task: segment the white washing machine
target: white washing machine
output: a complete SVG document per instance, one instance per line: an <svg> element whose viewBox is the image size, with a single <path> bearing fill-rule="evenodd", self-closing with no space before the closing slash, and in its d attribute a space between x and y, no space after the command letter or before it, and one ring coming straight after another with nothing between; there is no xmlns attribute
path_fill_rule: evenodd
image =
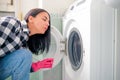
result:
<svg viewBox="0 0 120 80"><path fill-rule="evenodd" d="M68 9L65 14L63 18L63 34L61 34L53 25L51 30L52 36L51 46L49 52L44 58L51 57L55 58L54 59L53 69L62 59L63 61L63 80L90 80L90 4L91 0L76 0Z"/></svg>
<svg viewBox="0 0 120 80"><path fill-rule="evenodd" d="M63 18L63 35L66 40L67 40L66 49L67 50L63 60L64 64L63 62L63 80L90 80L90 8L91 0L78 0L76 1L71 5Z"/></svg>

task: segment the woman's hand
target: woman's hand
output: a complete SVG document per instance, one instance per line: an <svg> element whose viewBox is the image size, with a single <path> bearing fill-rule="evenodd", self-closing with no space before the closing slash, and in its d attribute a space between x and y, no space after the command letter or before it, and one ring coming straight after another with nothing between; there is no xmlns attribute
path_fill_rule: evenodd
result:
<svg viewBox="0 0 120 80"><path fill-rule="evenodd" d="M41 61L38 62L38 66L42 68L52 68L53 60L53 58L48 58L46 59L45 59Z"/></svg>
<svg viewBox="0 0 120 80"><path fill-rule="evenodd" d="M43 68L52 68L53 62L53 58L48 58L44 59L44 60L33 63L32 62L32 67L33 71L36 71Z"/></svg>

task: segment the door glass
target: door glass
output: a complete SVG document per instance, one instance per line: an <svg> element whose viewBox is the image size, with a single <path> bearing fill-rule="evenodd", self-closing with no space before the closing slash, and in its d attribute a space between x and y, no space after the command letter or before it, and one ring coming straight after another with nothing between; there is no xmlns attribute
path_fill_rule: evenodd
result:
<svg viewBox="0 0 120 80"><path fill-rule="evenodd" d="M32 57L37 61L40 59L43 60L45 58L53 58L55 54L57 46L55 39L53 35L51 35L51 42L50 47L48 53L44 52L43 53L42 55L40 51L39 54L41 54L36 56L34 55L36 57Z"/></svg>
<svg viewBox="0 0 120 80"><path fill-rule="evenodd" d="M51 28L51 43L48 53L44 52L42 53L44 54L38 53L42 55L38 55L36 56L34 55L33 57L35 61L42 60L48 58L53 58L54 60L52 68L54 68L62 59L64 55L64 52L61 52L62 48L61 42L63 39L63 37L59 31L53 26ZM45 70L50 70L48 69L44 69ZM43 69L42 69L42 70L43 70Z"/></svg>
<svg viewBox="0 0 120 80"><path fill-rule="evenodd" d="M83 53L83 48L82 39L79 31L75 28L73 29L72 30L69 36L68 41L68 53L72 68L74 69L72 70L76 70L75 71L79 69L82 63Z"/></svg>
<svg viewBox="0 0 120 80"><path fill-rule="evenodd" d="M53 57L55 54L57 46L55 39L53 35L51 35L51 43L50 48L48 52L49 53L44 53L43 55L44 57L48 57L49 59L49 57Z"/></svg>

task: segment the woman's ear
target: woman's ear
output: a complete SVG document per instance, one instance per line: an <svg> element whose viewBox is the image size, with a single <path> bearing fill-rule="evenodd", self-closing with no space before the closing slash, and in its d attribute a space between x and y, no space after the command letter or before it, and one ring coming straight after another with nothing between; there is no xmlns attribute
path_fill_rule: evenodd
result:
<svg viewBox="0 0 120 80"><path fill-rule="evenodd" d="M28 22L33 22L34 17L33 16L29 16L28 18Z"/></svg>

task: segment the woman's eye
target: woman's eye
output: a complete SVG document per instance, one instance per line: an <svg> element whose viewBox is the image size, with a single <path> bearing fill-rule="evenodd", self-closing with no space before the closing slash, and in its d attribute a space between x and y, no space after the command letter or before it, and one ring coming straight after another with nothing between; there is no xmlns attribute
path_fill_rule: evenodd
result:
<svg viewBox="0 0 120 80"><path fill-rule="evenodd" d="M44 22L45 21L47 20L43 18Z"/></svg>

